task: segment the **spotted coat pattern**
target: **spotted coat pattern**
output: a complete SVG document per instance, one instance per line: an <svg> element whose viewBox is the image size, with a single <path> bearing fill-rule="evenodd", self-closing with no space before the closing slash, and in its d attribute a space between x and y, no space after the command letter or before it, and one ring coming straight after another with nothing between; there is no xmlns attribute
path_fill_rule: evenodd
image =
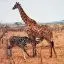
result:
<svg viewBox="0 0 64 64"><path fill-rule="evenodd" d="M52 48L55 54L56 56L56 54L53 43L54 43L53 40L53 35L51 30L49 26L45 25L39 26L41 25L37 24L37 22L29 17L27 15L24 11L22 7L19 3L16 2L16 3L13 8L14 9L18 8L18 9L20 13L20 15L22 19L25 23L26 24L26 28L25 31L27 32L28 36L29 37L33 40L35 41L34 43L35 43L37 42L35 40L37 39L35 38L40 38L40 40L46 39L50 44L50 45L51 49L50 47L51 53L50 57L52 57ZM34 45L35 47L36 49L36 45ZM36 55L36 51L34 54Z"/></svg>

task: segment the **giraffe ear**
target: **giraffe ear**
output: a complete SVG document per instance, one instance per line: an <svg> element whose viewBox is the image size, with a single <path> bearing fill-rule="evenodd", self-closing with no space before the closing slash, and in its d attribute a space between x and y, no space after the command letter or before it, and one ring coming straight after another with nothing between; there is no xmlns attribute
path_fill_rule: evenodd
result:
<svg viewBox="0 0 64 64"><path fill-rule="evenodd" d="M18 3L19 5L19 2Z"/></svg>

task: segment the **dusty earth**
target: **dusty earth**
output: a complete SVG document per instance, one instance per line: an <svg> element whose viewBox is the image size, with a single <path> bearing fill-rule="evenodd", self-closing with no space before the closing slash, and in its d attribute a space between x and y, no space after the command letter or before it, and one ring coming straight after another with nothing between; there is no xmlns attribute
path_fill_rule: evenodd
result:
<svg viewBox="0 0 64 64"><path fill-rule="evenodd" d="M6 35L5 33L5 36L3 38L3 45L1 41L0 42L0 64L64 64L64 31L60 32L53 32L53 36L54 34L53 38L55 43L55 48L57 55L57 59L54 54L53 52L53 57L51 58L49 57L50 53L49 51L49 47L46 46L48 46L48 42L47 44L46 40L42 41L41 43L37 45L37 56L33 58L32 56L32 58L28 57L25 53L26 57L26 61L24 58L22 49L18 47L17 46L13 47L12 52L12 57L8 57L7 54L7 46L8 38L9 40L10 36L14 35L19 36L26 36L28 35L24 32L18 32L20 31L16 32L9 31ZM30 54L32 54L32 48L29 44L27 50L29 53Z"/></svg>

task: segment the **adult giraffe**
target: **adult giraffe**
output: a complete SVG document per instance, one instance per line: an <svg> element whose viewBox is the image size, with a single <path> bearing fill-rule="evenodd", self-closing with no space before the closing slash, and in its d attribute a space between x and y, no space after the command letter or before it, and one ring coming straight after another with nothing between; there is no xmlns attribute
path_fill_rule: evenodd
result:
<svg viewBox="0 0 64 64"><path fill-rule="evenodd" d="M22 19L25 23L27 28L25 29L28 35L28 37L29 37L34 41L33 46L33 56L37 55L36 54L36 42L37 44L36 38L40 38L40 42L41 41L44 39L46 39L50 44L50 54L51 52L50 57L52 57L52 48L56 57L56 53L54 47L53 36L52 32L49 27L49 26L44 25L42 26L38 25L35 20L34 20L27 16L27 15L24 11L20 4L19 5L19 1L17 4L17 1L13 8L13 10L18 8L20 15Z"/></svg>

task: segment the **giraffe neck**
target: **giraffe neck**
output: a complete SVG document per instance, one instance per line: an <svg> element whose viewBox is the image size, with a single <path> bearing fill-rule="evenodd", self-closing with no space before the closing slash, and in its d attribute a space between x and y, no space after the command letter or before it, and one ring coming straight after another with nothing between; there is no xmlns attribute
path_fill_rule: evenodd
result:
<svg viewBox="0 0 64 64"><path fill-rule="evenodd" d="M24 11L22 7L21 7L19 4L18 9L20 13L20 15L22 19L25 23L27 25L31 23L30 19Z"/></svg>

